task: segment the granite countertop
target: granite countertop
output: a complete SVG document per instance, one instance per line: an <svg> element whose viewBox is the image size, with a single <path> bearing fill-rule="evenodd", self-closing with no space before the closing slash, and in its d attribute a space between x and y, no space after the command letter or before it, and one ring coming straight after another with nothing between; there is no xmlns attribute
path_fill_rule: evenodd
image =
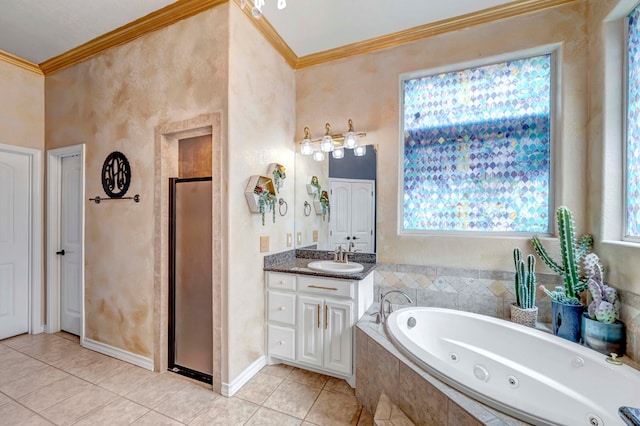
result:
<svg viewBox="0 0 640 426"><path fill-rule="evenodd" d="M363 279L376 268L376 263L356 262L362 264L364 267L363 271L357 273L345 274L320 272L307 268L308 263L319 259L301 258L295 258L280 262L264 267L264 271L274 272L289 273L331 278L354 280L358 281Z"/></svg>

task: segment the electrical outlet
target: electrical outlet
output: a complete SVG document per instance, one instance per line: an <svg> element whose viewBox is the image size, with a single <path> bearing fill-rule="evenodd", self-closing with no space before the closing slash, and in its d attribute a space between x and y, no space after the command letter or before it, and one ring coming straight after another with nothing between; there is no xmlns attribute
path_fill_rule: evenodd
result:
<svg viewBox="0 0 640 426"><path fill-rule="evenodd" d="M301 245L302 243L302 233L300 232L298 232L296 237L296 241L297 245Z"/></svg>
<svg viewBox="0 0 640 426"><path fill-rule="evenodd" d="M269 244L270 246L269 240L269 236L260 236L260 251L261 253L270 251L269 250Z"/></svg>
<svg viewBox="0 0 640 426"><path fill-rule="evenodd" d="M313 230L313 242L318 242L318 230Z"/></svg>
<svg viewBox="0 0 640 426"><path fill-rule="evenodd" d="M286 240L287 247L291 247L292 245L292 233L287 233Z"/></svg>

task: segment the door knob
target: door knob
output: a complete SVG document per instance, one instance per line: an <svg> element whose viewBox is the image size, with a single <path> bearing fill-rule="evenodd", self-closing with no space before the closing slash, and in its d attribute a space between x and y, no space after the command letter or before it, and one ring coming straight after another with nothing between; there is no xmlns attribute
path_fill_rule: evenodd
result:
<svg viewBox="0 0 640 426"><path fill-rule="evenodd" d="M350 240L352 238L348 236L347 235L346 240Z"/></svg>
<svg viewBox="0 0 640 426"><path fill-rule="evenodd" d="M64 249L60 251L55 252L57 253L55 254L60 255L64 256L65 255L65 251Z"/></svg>
<svg viewBox="0 0 640 426"><path fill-rule="evenodd" d="M359 239L355 236L351 237L353 238L353 240Z"/></svg>

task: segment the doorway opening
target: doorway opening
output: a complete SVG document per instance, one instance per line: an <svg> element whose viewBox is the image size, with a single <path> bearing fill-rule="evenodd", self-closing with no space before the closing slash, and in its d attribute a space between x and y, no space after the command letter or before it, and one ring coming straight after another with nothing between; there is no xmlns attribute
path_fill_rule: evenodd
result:
<svg viewBox="0 0 640 426"><path fill-rule="evenodd" d="M0 257L3 261L0 267L0 339L6 338L25 333L37 334L43 332L42 319L42 256L42 234L41 151L9 145L0 144Z"/></svg>
<svg viewBox="0 0 640 426"><path fill-rule="evenodd" d="M82 345L84 341L84 213L85 173L85 144L71 146L47 151L47 243L46 247L47 267L47 333L63 331L78 336Z"/></svg>
<svg viewBox="0 0 640 426"><path fill-rule="evenodd" d="M169 366L169 358L173 345L169 341L169 332L172 327L169 322L170 265L170 228L169 223L170 193L170 179L211 178L211 195L212 201L208 218L212 225L211 248L211 297L208 298L211 311L211 320L201 320L202 325L210 327L211 341L210 347L211 359L211 386L213 391L221 392L225 372L223 350L226 345L222 331L226 320L226 308L223 303L226 286L226 250L225 211L227 204L227 195L223 188L227 171L226 160L226 150L223 142L221 117L219 113L211 113L182 121L163 124L155 128L156 145L155 156L156 161L154 215L155 224L157 232L154 247L155 257L154 268L155 272L154 291L154 371L174 371Z"/></svg>

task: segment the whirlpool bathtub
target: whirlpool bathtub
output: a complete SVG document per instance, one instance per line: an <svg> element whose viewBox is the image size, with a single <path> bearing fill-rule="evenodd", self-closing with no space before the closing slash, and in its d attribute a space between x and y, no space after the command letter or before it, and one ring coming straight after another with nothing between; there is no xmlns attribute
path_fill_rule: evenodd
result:
<svg viewBox="0 0 640 426"><path fill-rule="evenodd" d="M468 395L501 411L537 425L575 425L608 426L625 424L618 415L618 408L622 406L640 407L640 372L626 365L617 365L607 362L605 356L592 350L544 332L490 317L466 312L439 308L405 308L392 313L387 320L386 327L392 341L410 358L428 372Z"/></svg>

